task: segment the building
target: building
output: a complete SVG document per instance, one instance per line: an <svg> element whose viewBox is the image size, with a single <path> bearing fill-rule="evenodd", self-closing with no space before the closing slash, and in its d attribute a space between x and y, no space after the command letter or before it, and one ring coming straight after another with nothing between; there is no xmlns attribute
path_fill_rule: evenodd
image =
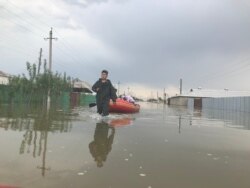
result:
<svg viewBox="0 0 250 188"><path fill-rule="evenodd" d="M204 102L209 100L210 99L222 99L218 101L220 101L225 98L233 98L246 97L250 96L250 91L232 91L228 89L218 90L212 90L199 88L197 89L192 89L188 92L169 98L168 103L170 105L184 106L193 107L202 107Z"/></svg>
<svg viewBox="0 0 250 188"><path fill-rule="evenodd" d="M70 100L72 105L75 106L83 105L87 105L91 103L95 103L96 99L95 98L96 93L92 90L92 86L88 83L86 81L82 81L78 79L77 79L73 81L73 87L72 91L70 95Z"/></svg>
<svg viewBox="0 0 250 188"><path fill-rule="evenodd" d="M8 85L9 84L9 80L10 76L9 74L5 73L2 71L0 71L0 85Z"/></svg>
<svg viewBox="0 0 250 188"><path fill-rule="evenodd" d="M76 80L78 81L74 81L73 84L73 92L88 93L94 93L94 91L92 91L92 86L88 83L86 81Z"/></svg>

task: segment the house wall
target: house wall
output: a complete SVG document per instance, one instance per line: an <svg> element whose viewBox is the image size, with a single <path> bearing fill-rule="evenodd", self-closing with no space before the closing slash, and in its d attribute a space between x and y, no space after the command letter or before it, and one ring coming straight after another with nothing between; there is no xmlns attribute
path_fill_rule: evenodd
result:
<svg viewBox="0 0 250 188"><path fill-rule="evenodd" d="M184 106L188 106L188 97L179 96L177 97L170 98L170 105Z"/></svg>
<svg viewBox="0 0 250 188"><path fill-rule="evenodd" d="M215 109L220 110L235 111L246 112L250 112L250 97L228 97L226 98L206 98L202 99L203 108L206 109Z"/></svg>
<svg viewBox="0 0 250 188"><path fill-rule="evenodd" d="M201 108L202 106L202 98L200 97L192 97L180 96L176 96L178 97L174 97L170 98L170 105L185 106L187 106L189 108Z"/></svg>
<svg viewBox="0 0 250 188"><path fill-rule="evenodd" d="M6 77L0 76L0 84L2 85L6 85L10 82L9 81L8 77Z"/></svg>

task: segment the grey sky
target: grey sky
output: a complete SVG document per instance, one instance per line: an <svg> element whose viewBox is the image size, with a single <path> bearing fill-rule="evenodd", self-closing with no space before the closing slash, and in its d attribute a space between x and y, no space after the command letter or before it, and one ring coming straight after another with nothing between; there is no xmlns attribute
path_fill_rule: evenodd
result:
<svg viewBox="0 0 250 188"><path fill-rule="evenodd" d="M76 0L71 1L67 0L39 0L35 1L23 0L0 0L0 24L1 28L0 35L0 55L2 64L0 70L14 74L25 72L25 61L36 62L40 46L44 51L44 58L48 56L48 43L42 39L48 36L49 28L54 27L54 34L59 40L54 42L53 70L61 72L65 71L70 75L90 82L94 82L103 68L110 70L110 77L114 83L120 82L127 86L137 84L147 88L178 88L178 79L183 77L184 89L199 87L218 89L229 88L235 90L250 90L249 80L250 64L250 3L246 0L158 0Z"/></svg>

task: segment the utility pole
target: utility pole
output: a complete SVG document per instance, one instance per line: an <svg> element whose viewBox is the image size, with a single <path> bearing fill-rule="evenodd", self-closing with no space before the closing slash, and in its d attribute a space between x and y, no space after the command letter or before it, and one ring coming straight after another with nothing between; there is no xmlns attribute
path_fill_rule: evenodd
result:
<svg viewBox="0 0 250 188"><path fill-rule="evenodd" d="M166 104L166 96L165 87L163 91L163 96L164 104Z"/></svg>
<svg viewBox="0 0 250 188"><path fill-rule="evenodd" d="M48 38L44 38L45 40L49 40L49 72L52 73L52 41L53 39L57 40L57 38L53 38L53 36L52 27L49 33L49 37ZM51 109L50 108L50 87L48 90L47 106L47 110ZM50 83L50 80L49 81Z"/></svg>
<svg viewBox="0 0 250 188"><path fill-rule="evenodd" d="M117 92L119 97L120 93L119 94L120 87L120 81L118 81L117 85L118 83L118 89L117 87L118 91L119 92Z"/></svg>
<svg viewBox="0 0 250 188"><path fill-rule="evenodd" d="M45 40L49 40L49 71L52 71L52 40L54 40L52 39L57 40L57 38L53 38L53 34L52 29L52 27L49 33L49 37L48 38L44 38Z"/></svg>
<svg viewBox="0 0 250 188"><path fill-rule="evenodd" d="M42 62L42 48L40 48L40 51L38 61L38 66L37 75L41 74L40 73L40 70Z"/></svg>
<svg viewBox="0 0 250 188"><path fill-rule="evenodd" d="M182 95L182 79L180 79L180 95Z"/></svg>

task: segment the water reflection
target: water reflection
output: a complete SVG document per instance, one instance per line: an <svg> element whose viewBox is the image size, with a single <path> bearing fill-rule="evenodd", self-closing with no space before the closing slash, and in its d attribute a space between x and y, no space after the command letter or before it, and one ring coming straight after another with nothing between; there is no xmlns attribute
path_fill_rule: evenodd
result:
<svg viewBox="0 0 250 188"><path fill-rule="evenodd" d="M48 132L68 132L72 130L71 114L67 112L67 113L62 111L55 107L47 111L46 108L40 107L22 106L18 106L14 109L11 105L1 111L0 118L0 127L4 128L7 132L8 130L17 131L23 131L24 133L21 142L19 150L20 155L27 153L28 154L32 154L33 158L40 157L42 158L42 164L36 167L41 170L42 176L45 176L45 171L50 169L50 167L46 167L46 160L48 137Z"/></svg>
<svg viewBox="0 0 250 188"><path fill-rule="evenodd" d="M202 114L202 116L212 119L223 120L226 126L230 127L243 129L250 130L250 117L248 112L232 111L223 110L213 109L203 109Z"/></svg>
<svg viewBox="0 0 250 188"><path fill-rule="evenodd" d="M41 110L23 110L23 115L14 114L6 115L0 111L0 124L7 129L0 128L1 158L0 162L1 170L1 182L9 184L17 184L21 187L35 187L39 188L48 187L75 187L90 187L94 188L101 187L134 187L138 188L145 187L191 187L196 188L204 186L204 181L209 182L206 187L235 187L239 184L246 188L249 184L248 176L250 167L249 159L250 132L241 130L218 128L226 125L219 119L210 119L205 116L202 111L189 111L184 108L162 106L158 105L153 108L143 109L139 114L127 115L113 114L104 122L92 117L97 117L95 113L90 112L89 108L79 108L79 116L75 119L72 115L57 110L50 111L48 115ZM70 134L54 134L69 130ZM234 178L240 180L235 183ZM73 125L71 130L71 125L70 121ZM190 170L194 169L190 174Z"/></svg>
<svg viewBox="0 0 250 188"><path fill-rule="evenodd" d="M45 172L46 170L50 170L50 167L46 167L46 157L47 149L47 145L48 131L45 131L43 136L44 136L43 152L42 159L42 164L41 166L37 166L38 169L41 169L42 173L42 176L45 176ZM42 148L42 144L40 139L39 144L39 156L40 156ZM35 152L35 148L34 146L34 150Z"/></svg>
<svg viewBox="0 0 250 188"><path fill-rule="evenodd" d="M94 139L89 145L89 149L92 156L97 165L97 167L102 167L104 162L107 160L107 157L110 152L111 151L115 133L115 129L114 127L110 127L109 124L103 121L101 122L96 124L95 132L94 135Z"/></svg>
<svg viewBox="0 0 250 188"><path fill-rule="evenodd" d="M0 129L1 127L7 130L19 130L17 131L29 130L34 131L32 130L40 131L47 130L53 132L68 132L70 131L72 127L71 123L72 117L73 117L71 113L60 110L59 109L55 107L51 109L48 112L45 108L38 106L25 106L27 105L20 106L16 106L12 107L12 105L10 105L5 108L1 108L0 111Z"/></svg>
<svg viewBox="0 0 250 188"><path fill-rule="evenodd" d="M180 135L181 131L181 114L179 117L179 121L178 130L180 131L178 131Z"/></svg>
<svg viewBox="0 0 250 188"><path fill-rule="evenodd" d="M108 124L113 127L121 127L128 126L133 124L133 120L135 120L129 117L126 117L122 118L114 119L110 121L109 122Z"/></svg>
<svg viewBox="0 0 250 188"><path fill-rule="evenodd" d="M168 122L170 118L175 117L177 122L174 122L177 124L179 133L181 133L181 129L183 125L196 126L201 126L226 127L242 129L250 130L250 117L248 112L228 111L229 110L207 109L187 109L179 107L170 107L166 113L163 109L163 118L165 122ZM169 114L173 114L173 116L169 116Z"/></svg>

